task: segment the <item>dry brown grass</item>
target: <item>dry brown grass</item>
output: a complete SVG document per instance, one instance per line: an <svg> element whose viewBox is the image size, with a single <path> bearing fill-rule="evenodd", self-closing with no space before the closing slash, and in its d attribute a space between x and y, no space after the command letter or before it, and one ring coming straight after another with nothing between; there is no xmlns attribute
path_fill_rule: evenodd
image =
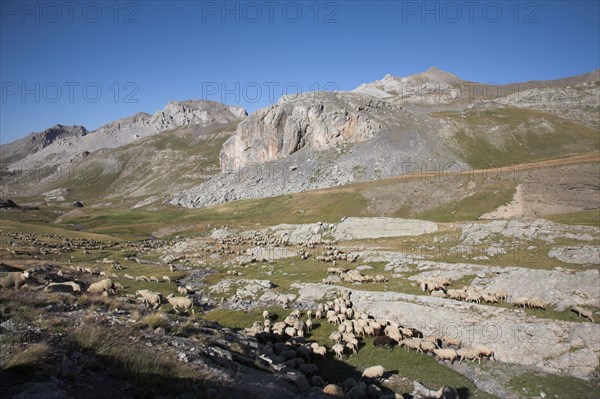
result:
<svg viewBox="0 0 600 399"><path fill-rule="evenodd" d="M2 363L1 367L3 370L21 373L26 373L31 372L37 368L43 363L46 363L54 359L55 353L52 347L47 343L44 342L40 343L34 343L29 345L22 351L18 351Z"/></svg>
<svg viewBox="0 0 600 399"><path fill-rule="evenodd" d="M165 314L161 313L152 313L147 315L146 315L141 318L137 320L136 325L140 328L145 328L149 327L155 329L159 327L163 327L167 330L171 323L169 319Z"/></svg>

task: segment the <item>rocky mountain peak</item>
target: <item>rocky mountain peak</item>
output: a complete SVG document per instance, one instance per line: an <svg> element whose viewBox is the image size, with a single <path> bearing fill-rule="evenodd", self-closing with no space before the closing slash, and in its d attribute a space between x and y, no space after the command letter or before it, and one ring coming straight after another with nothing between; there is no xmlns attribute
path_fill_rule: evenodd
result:
<svg viewBox="0 0 600 399"><path fill-rule="evenodd" d="M76 125L68 126L57 124L52 127L39 132L36 132L29 136L29 140L35 151L37 151L48 146L58 139L70 137L80 137L85 136L88 132L85 127Z"/></svg>

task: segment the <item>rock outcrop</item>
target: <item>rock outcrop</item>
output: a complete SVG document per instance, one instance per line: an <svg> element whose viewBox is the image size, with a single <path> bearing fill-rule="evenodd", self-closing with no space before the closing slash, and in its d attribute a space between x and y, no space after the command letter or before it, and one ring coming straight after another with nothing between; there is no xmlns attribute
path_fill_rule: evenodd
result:
<svg viewBox="0 0 600 399"><path fill-rule="evenodd" d="M397 111L391 104L358 94L346 93L311 92L299 95L283 97L277 104L257 111L239 125L235 135L225 143L220 155L222 171L231 171L252 164L264 163L286 157L305 147L322 150L342 144L365 141L371 138L386 125L386 116Z"/></svg>

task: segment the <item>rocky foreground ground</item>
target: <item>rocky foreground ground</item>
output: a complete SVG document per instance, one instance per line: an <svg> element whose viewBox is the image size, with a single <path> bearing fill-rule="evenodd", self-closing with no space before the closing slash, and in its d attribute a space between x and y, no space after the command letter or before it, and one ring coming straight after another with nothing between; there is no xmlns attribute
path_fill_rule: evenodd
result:
<svg viewBox="0 0 600 399"><path fill-rule="evenodd" d="M219 227L199 236L137 241L63 237L59 234L2 232L3 272L29 269L31 276L20 289L2 289L0 333L2 372L0 384L9 397L96 397L106 385L114 396L301 398L323 397L323 385L336 384L343 388L349 377L358 381L365 368L382 363L388 372L363 394L345 388L347 397L372 397L395 393L418 397L420 382L434 391L446 386L461 397L543 397L556 391L548 381L560 377L563 387L580 390L579 398L598 383L600 354L598 248L600 228L560 224L541 219L445 224L408 219L352 217L334 223L286 224L250 229ZM441 347L456 350L449 342L458 339L463 348L487 347L495 354L478 362L444 362L439 354L377 348L374 337L357 335L356 353L345 348L340 355L330 337L339 327L316 309L325 306L332 311L340 297L349 298L353 314L411 335L396 340L438 337ZM304 323L311 318L315 327L296 338L297 330L285 332L299 355L303 342L325 347L326 357L301 359L317 371L288 362L268 341L276 322ZM193 298L195 313L175 311L165 299L159 310L144 306L138 293L141 289ZM104 296L86 292L88 286L109 277L115 284ZM592 321L581 317L572 310L578 307L589 311ZM68 281L73 281L83 292L74 292ZM268 325L262 314L266 308L270 312ZM521 301L537 306L514 306ZM467 297L453 297L462 291Z"/></svg>

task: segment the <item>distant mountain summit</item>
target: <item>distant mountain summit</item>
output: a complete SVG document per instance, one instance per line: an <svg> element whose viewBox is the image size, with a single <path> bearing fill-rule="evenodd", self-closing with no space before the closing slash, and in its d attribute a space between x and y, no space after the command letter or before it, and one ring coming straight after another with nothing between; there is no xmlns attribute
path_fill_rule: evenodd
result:
<svg viewBox="0 0 600 399"><path fill-rule="evenodd" d="M433 66L423 72L403 77L397 77L387 74L383 79L368 83L363 84L352 91L365 94L380 98L391 98L395 97L399 102L414 103L431 103L448 102L456 100L460 94L460 89L463 85L464 81L455 75Z"/></svg>
<svg viewBox="0 0 600 399"><path fill-rule="evenodd" d="M66 126L58 124L54 126L39 132L34 132L27 136L8 144L4 144L0 146L0 159L3 165L20 160L31 154L39 151L57 142L67 140L74 138L81 138L89 133L85 127L76 125L72 126Z"/></svg>

